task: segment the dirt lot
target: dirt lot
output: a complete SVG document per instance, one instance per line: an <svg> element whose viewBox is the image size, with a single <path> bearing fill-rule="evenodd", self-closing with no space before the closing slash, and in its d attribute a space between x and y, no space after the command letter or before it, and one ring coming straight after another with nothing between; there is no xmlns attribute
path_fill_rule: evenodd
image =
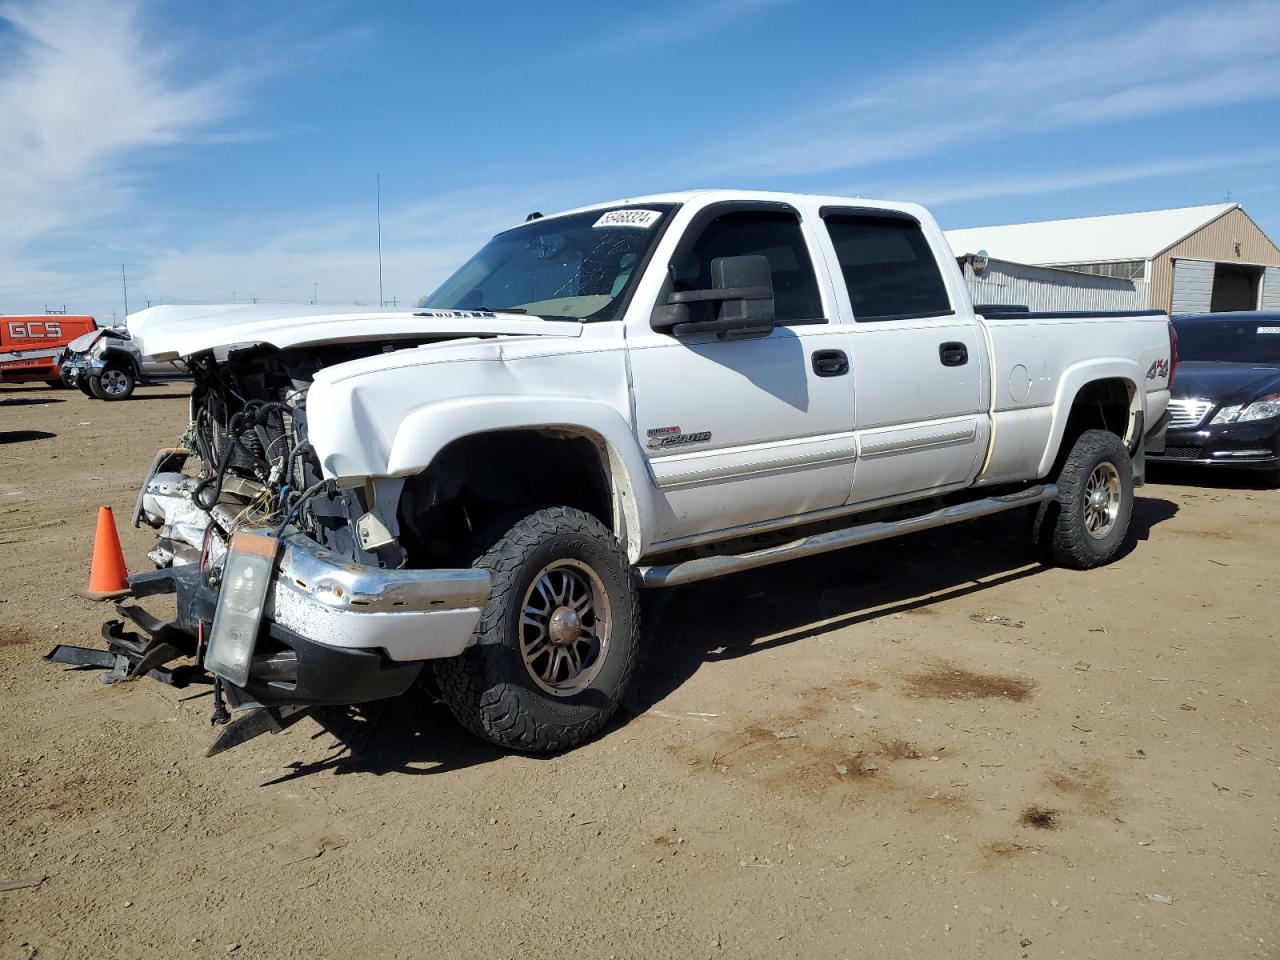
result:
<svg viewBox="0 0 1280 960"><path fill-rule="evenodd" d="M336 711L208 760L210 698L144 681L113 686L39 660L55 641L93 644L108 608L81 599L96 505L107 502L125 519L151 454L183 432L186 398L181 385L142 388L133 402L108 404L38 386L0 386L0 882L44 880L0 893L0 955L7 957L723 957L1280 957L1280 709L1276 701L1280 494L1238 479L1179 477L1141 490L1132 551L1112 567L1082 575L1029 563L1020 514L645 597L651 664L626 714L595 742L554 759L500 754L462 735L439 705L407 699L359 711ZM141 568L151 531L122 529L127 558Z"/></svg>

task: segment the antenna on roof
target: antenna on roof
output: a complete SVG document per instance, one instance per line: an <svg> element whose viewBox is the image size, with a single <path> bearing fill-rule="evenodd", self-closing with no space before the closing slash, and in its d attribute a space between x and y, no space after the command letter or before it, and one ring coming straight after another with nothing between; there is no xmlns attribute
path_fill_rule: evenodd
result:
<svg viewBox="0 0 1280 960"><path fill-rule="evenodd" d="M379 295L380 308L385 307L385 301L383 293L383 282L381 236L380 193L380 172L376 174L377 217L377 245L378 261Z"/></svg>

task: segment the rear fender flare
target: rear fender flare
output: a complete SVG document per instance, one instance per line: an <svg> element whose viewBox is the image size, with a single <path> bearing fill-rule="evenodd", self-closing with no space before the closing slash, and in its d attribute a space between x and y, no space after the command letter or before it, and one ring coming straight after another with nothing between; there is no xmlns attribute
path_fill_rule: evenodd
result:
<svg viewBox="0 0 1280 960"><path fill-rule="evenodd" d="M1144 374L1138 363L1130 359L1119 357L1088 360L1069 367L1060 378L1055 399L1049 438L1038 467L1037 476L1044 477L1049 473L1058 456L1075 399L1086 386L1097 381L1117 379L1124 382L1129 392L1129 414L1123 439L1128 444L1139 420L1138 414L1144 412L1145 396L1139 384L1143 383Z"/></svg>

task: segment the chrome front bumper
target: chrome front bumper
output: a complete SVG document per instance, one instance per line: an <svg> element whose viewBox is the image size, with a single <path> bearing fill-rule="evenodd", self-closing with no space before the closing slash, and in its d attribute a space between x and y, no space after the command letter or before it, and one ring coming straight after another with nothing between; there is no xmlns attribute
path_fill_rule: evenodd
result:
<svg viewBox="0 0 1280 960"><path fill-rule="evenodd" d="M390 661L407 662L456 656L467 647L491 588L490 574L483 569L387 569L358 564L328 550L302 533L285 536L263 616L303 639L333 647L382 653ZM219 536L205 544L209 515L198 509L190 498L197 479L174 471L155 472L162 464L184 461L186 451L161 451L143 488L134 513L134 525L144 519L158 530L161 540L149 556L160 568L198 563L203 550L206 564L215 569L223 564L226 551ZM220 505L213 510L223 528L231 523L231 515ZM168 457L181 454L175 462Z"/></svg>
<svg viewBox="0 0 1280 960"><path fill-rule="evenodd" d="M70 385L76 385L81 378L87 378L90 364L88 358L76 356L78 357L66 357L60 361L60 370Z"/></svg>
<svg viewBox="0 0 1280 960"><path fill-rule="evenodd" d="M392 570L359 565L327 551L301 534L284 538L277 576L266 610L266 618L310 640L337 647L382 650L390 660L403 662L457 656L467 647L491 588L490 574L480 569Z"/></svg>

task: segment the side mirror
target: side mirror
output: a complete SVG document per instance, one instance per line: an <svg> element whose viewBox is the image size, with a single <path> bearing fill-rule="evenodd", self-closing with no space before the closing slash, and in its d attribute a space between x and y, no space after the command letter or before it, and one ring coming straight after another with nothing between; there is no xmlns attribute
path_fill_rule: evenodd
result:
<svg viewBox="0 0 1280 960"><path fill-rule="evenodd" d="M651 318L651 326L656 330L665 330L677 337L716 332L723 341L767 336L775 326L775 310L771 268L767 257L760 255L715 258L711 264L712 289L708 290L677 291L670 294L667 303L656 307ZM708 320L691 320L690 304L708 304L714 317Z"/></svg>

